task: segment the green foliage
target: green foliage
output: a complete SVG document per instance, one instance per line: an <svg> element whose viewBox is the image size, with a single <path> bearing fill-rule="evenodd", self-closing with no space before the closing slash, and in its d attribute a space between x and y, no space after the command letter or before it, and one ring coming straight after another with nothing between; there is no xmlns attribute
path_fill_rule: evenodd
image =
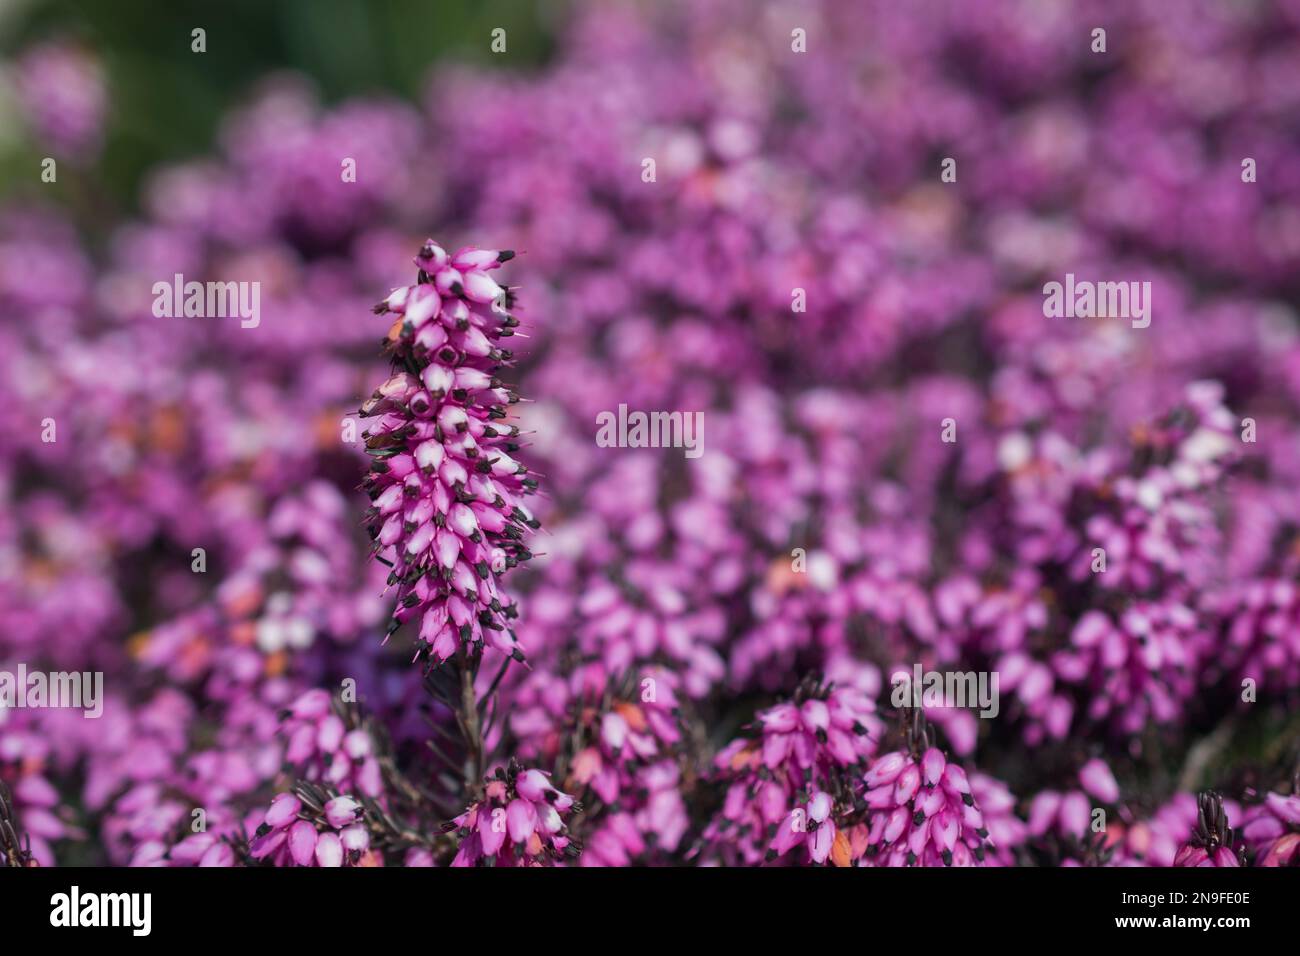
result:
<svg viewBox="0 0 1300 956"><path fill-rule="evenodd" d="M360 95L388 92L418 103L431 65L449 59L502 69L526 69L543 63L551 51L555 21L565 5L554 0L222 0L47 0L10 12L0 39L0 55L7 61L28 45L56 36L80 40L100 57L108 73L111 101L106 148L99 169L103 189L119 204L133 204L142 174L157 163L205 153L212 144L220 118L268 74L290 69L312 78L326 103ZM12 149L0 159L0 194L7 194L15 183L36 178L39 160L31 149ZM508 55L490 53L491 31L498 26L508 30ZM191 31L198 26L206 30L207 53L191 52ZM65 189L43 194L64 197Z"/></svg>

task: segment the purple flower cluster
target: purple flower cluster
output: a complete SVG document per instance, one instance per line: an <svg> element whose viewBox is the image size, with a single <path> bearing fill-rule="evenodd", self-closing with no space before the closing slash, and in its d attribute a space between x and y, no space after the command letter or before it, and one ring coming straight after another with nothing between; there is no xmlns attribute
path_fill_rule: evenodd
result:
<svg viewBox="0 0 1300 956"><path fill-rule="evenodd" d="M572 797L557 790L543 771L523 768L512 762L508 768L501 768L485 782L483 796L450 824L461 843L451 866L538 866L549 865L578 856L581 848L569 835L562 815L578 809Z"/></svg>
<svg viewBox="0 0 1300 956"><path fill-rule="evenodd" d="M276 797L266 811L249 846L250 858L280 866L304 866L337 867L348 865L375 865L366 861L370 844L369 832L360 820L365 815L362 805L349 795L337 795L321 802L317 797L326 795L301 790L299 794L283 793ZM210 848L200 860L199 865L222 865L223 856L211 861L208 857L217 855Z"/></svg>
<svg viewBox="0 0 1300 956"><path fill-rule="evenodd" d="M869 861L888 866L971 866L983 863L989 833L966 774L959 765L947 761L939 749L927 746L919 760L911 753L894 751L878 759L864 777L870 825L866 850Z"/></svg>
<svg viewBox="0 0 1300 956"><path fill-rule="evenodd" d="M277 75L223 122L213 153L150 172L135 216L107 221L25 198L0 201L0 670L102 672L102 712L0 705L0 863L147 865L1296 865L1300 860L1295 711L1300 699L1300 335L1294 310L1300 266L1300 167L1296 167L1300 28L1293 4L1093 4L1030 14L1020 5L814 1L757 15L742 0L584 5L557 29L555 56L537 70L436 66L419 106L382 97L323 105L306 81ZM36 142L93 164L112 96L91 51L56 43L21 55L12 76ZM1043 287L1066 277L1145 286L1146 327L1122 317L1049 317ZM153 314L154 284L257 284L261 324L226 316ZM597 440L601 417L629 412L699 423L698 444ZM898 680L918 672L939 679L937 699L897 701ZM1111 52L1090 49L1093 21L1106 23ZM987 686L988 702L947 693Z"/></svg>
<svg viewBox="0 0 1300 956"><path fill-rule="evenodd" d="M678 849L691 823L683 795L685 732L676 674L658 667L616 681L596 662L576 669L567 680L551 672L533 671L516 693L509 726L519 742L517 748L522 759L556 767L566 787L579 797L585 811L573 826L584 847L580 861L583 866L622 865L668 861Z"/></svg>
<svg viewBox="0 0 1300 956"><path fill-rule="evenodd" d="M715 775L724 792L722 808L704 830L701 856L707 863L752 864L784 856L796 846L802 847L808 859L821 864L833 856L837 865L846 865L862 853L860 824L856 852L852 852L848 826L837 826L836 820L862 807L860 788L870 760L878 748L883 724L869 698L850 687L839 688L810 681L801 686L794 699L758 713L758 738L739 738L721 750L714 761Z"/></svg>
<svg viewBox="0 0 1300 956"><path fill-rule="evenodd" d="M362 405L361 414L379 419L365 433L367 449L374 459L364 485L372 501L371 534L383 554L391 552L389 584L396 586L397 607L390 630L409 620L419 621L419 641L432 657L443 662L460 649L477 656L485 645L518 660L524 659L509 622L518 614L512 601L497 586L498 575L532 556L522 542L524 532L539 525L519 499L537 486L527 467L510 456L518 450L519 426L508 422L509 406L519 400L496 376L512 353L499 345L520 323L507 312L511 295L487 274L515 254L467 247L451 257L430 239L416 257L420 282L395 290L375 311L397 314L389 333L395 373Z"/></svg>
<svg viewBox="0 0 1300 956"><path fill-rule="evenodd" d="M1234 833L1228 822L1222 799L1217 793L1207 792L1198 797L1198 816L1196 828L1190 840L1179 850L1173 865L1177 867L1237 867L1241 865L1239 853L1235 846Z"/></svg>
<svg viewBox="0 0 1300 956"><path fill-rule="evenodd" d="M57 157L83 162L99 151L108 99L102 67L88 51L71 43L55 41L31 48L24 53L16 65L15 85L21 107L36 139L53 150Z"/></svg>
<svg viewBox="0 0 1300 956"><path fill-rule="evenodd" d="M1269 793L1265 797L1265 802L1247 813L1242 828L1242 837L1255 854L1259 866L1275 867L1300 865L1300 793L1296 787L1291 794Z"/></svg>

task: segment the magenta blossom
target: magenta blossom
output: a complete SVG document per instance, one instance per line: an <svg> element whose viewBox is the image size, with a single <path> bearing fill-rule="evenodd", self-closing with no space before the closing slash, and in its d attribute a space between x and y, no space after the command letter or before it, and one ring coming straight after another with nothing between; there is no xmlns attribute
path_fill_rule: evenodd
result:
<svg viewBox="0 0 1300 956"><path fill-rule="evenodd" d="M287 710L281 732L286 742L285 760L296 767L307 778L377 799L382 793L383 785L376 746L369 730L359 724L344 708L334 706L329 693L317 688L306 692L294 701Z"/></svg>
<svg viewBox="0 0 1300 956"><path fill-rule="evenodd" d="M989 838L985 862L985 866L1013 866L1018 864L1017 850L1029 839L1028 827L1017 813L1015 796L1004 782L987 774L974 772L968 775L972 794L983 815Z"/></svg>
<svg viewBox="0 0 1300 956"><path fill-rule="evenodd" d="M1104 761L1095 758L1085 763L1078 774L1079 788L1063 792L1047 789L1038 793L1031 802L1028 815L1028 831L1036 838L1049 833L1082 842L1085 838L1093 818L1094 800L1111 806L1118 801L1120 790L1112 773Z"/></svg>
<svg viewBox="0 0 1300 956"><path fill-rule="evenodd" d="M97 153L102 137L104 120L108 101L104 73L99 62L90 52L75 45L59 41L45 44L26 51L17 63L16 84L20 104L38 137L58 154L82 163L89 154Z"/></svg>
<svg viewBox="0 0 1300 956"><path fill-rule="evenodd" d="M378 418L366 431L367 447L374 460L364 484L374 505L367 514L378 551L393 568L388 584L397 586L397 607L389 633L408 620L419 620L419 645L438 661L445 661L461 647L477 655L485 643L509 657L524 658L510 626L516 608L496 584L501 572L532 556L522 542L525 532L539 525L519 499L537 486L525 467L510 456L518 449L519 427L505 422L518 398L496 375L512 354L499 345L520 323L507 311L513 296L487 274L515 254L466 247L452 256L430 240L415 258L420 273L416 284L399 288L374 310L397 315L387 337L394 373L362 407L361 415Z"/></svg>
<svg viewBox="0 0 1300 956"><path fill-rule="evenodd" d="M1234 845L1234 835L1226 814L1222 798L1215 792L1204 792L1198 796L1198 821L1190 839L1180 849L1173 863L1175 867L1238 867L1242 865L1240 849Z"/></svg>
<svg viewBox="0 0 1300 956"><path fill-rule="evenodd" d="M854 788L876 749L884 728L871 700L857 689L809 681L802 683L793 700L758 713L759 736L755 739L740 738L725 747L715 759L716 777L727 785L723 805L705 829L701 855L708 862L757 864L767 857L780 856L804 839L813 862L824 862L827 839L834 843L837 825L828 818L833 809L843 814L856 806ZM834 862L846 865L851 854L843 847Z"/></svg>
<svg viewBox="0 0 1300 956"><path fill-rule="evenodd" d="M917 711L908 732L908 748L887 753L874 760L863 780L869 830L864 860L871 866L983 866L991 836L964 769L946 758L941 750L931 745L923 717Z"/></svg>
<svg viewBox="0 0 1300 956"><path fill-rule="evenodd" d="M562 814L581 809L572 797L556 789L545 772L535 769L521 769L513 760L507 768L500 768L486 781L483 796L449 825L462 840L452 866L498 865L509 866L545 866L578 856L582 847L569 836Z"/></svg>
<svg viewBox="0 0 1300 956"><path fill-rule="evenodd" d="M1248 848L1254 853L1256 865L1268 867L1300 866L1300 776L1298 776L1290 796L1273 792L1267 794L1263 803L1250 808L1245 815L1241 834Z"/></svg>
<svg viewBox="0 0 1300 956"><path fill-rule="evenodd" d="M690 823L681 790L683 733L677 692L682 680L666 668L646 668L619 681L611 681L602 665L594 662L577 669L567 682L541 670L531 673L520 692L510 723L521 740L519 755L555 766L564 786L580 797L585 808L581 823L584 866L626 865L676 851Z"/></svg>
<svg viewBox="0 0 1300 956"><path fill-rule="evenodd" d="M328 792L309 785L301 785L292 793L283 793L277 796L266 811L248 848L249 856L255 860L266 860L278 866L335 867L377 864L377 858L370 852L370 834L364 822L365 812L360 802L348 795L329 796Z"/></svg>
<svg viewBox="0 0 1300 956"><path fill-rule="evenodd" d="M803 845L810 860L818 864L826 862L836 845L838 831L832 816L835 800L825 791L817 791L805 805L795 807L780 827L768 851L768 858L773 859L786 853L796 846Z"/></svg>

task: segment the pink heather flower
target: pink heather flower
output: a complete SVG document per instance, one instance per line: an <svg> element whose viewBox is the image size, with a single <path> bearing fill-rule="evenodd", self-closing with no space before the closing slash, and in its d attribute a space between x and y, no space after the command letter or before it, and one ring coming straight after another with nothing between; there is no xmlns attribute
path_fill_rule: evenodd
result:
<svg viewBox="0 0 1300 956"><path fill-rule="evenodd" d="M814 780L839 768L850 768L863 762L875 751L882 725L870 702L854 690L829 686L823 689L812 683L794 702L784 703L759 713L758 718L762 728L762 741L758 759L770 772L789 774L791 783Z"/></svg>
<svg viewBox="0 0 1300 956"><path fill-rule="evenodd" d="M627 799L609 808L607 813L597 812L583 830L583 852L578 862L584 866L624 866L658 861L659 854L672 854L677 850L690 825L688 810L682 791L682 771L677 760L662 760L640 768L631 780Z"/></svg>
<svg viewBox="0 0 1300 956"><path fill-rule="evenodd" d="M242 844L245 827L254 830L261 820L260 810L253 811L253 820L241 812L250 801L262 802L261 790L247 800L232 800L227 791L206 781L189 779L187 774L172 772L162 778L141 783L116 802L106 816L104 831L118 856L124 855L118 844L129 850L129 866L172 867L231 867L240 863L235 847ZM192 810L201 806L205 812L205 830L192 832ZM198 758L217 755L209 751Z"/></svg>
<svg viewBox="0 0 1300 956"><path fill-rule="evenodd" d="M834 799L825 791L816 791L804 806L796 806L780 827L768 850L768 859L774 859L783 855L796 846L803 845L811 862L821 864L827 862L838 843L844 862L836 861L838 865L846 865L849 852L849 842L847 838L839 838L839 832L833 819Z"/></svg>
<svg viewBox="0 0 1300 956"><path fill-rule="evenodd" d="M983 866L991 836L966 774L960 766L947 760L939 748L931 746L923 718L918 711L909 730L909 747L879 756L864 776L868 831L863 862L877 866Z"/></svg>
<svg viewBox="0 0 1300 956"><path fill-rule="evenodd" d="M129 866L164 865L170 843L189 821L190 806L185 801L172 797L155 779L135 785L113 804L110 815L104 825L104 839L116 856L124 855L129 847Z"/></svg>
<svg viewBox="0 0 1300 956"><path fill-rule="evenodd" d="M313 481L303 488L279 497L268 510L265 521L249 531L238 563L216 588L214 600L157 626L145 634L137 656L147 664L165 670L174 681L190 682L211 669L236 671L246 683L255 672L280 670L291 658L302 658L320 636L342 645L355 643L365 628L378 624L387 612L377 591L382 574L356 550L357 536L347 520L347 504L339 490L324 481Z"/></svg>
<svg viewBox="0 0 1300 956"><path fill-rule="evenodd" d="M1219 645L1223 669L1238 679L1251 678L1262 688L1290 689L1300 683L1300 589L1294 579L1263 577L1236 581L1206 593L1201 602L1203 609L1223 622L1224 634Z"/></svg>
<svg viewBox="0 0 1300 956"><path fill-rule="evenodd" d="M235 851L231 844L214 833L203 832L191 834L184 838L171 849L168 855L173 865L186 866L227 868L235 866L237 861Z"/></svg>
<svg viewBox="0 0 1300 956"><path fill-rule="evenodd" d="M361 806L357 801L348 796L341 796L332 799L325 804L324 811L326 819L330 825L337 829L342 829L355 822L361 816Z"/></svg>
<svg viewBox="0 0 1300 956"><path fill-rule="evenodd" d="M1199 813L1197 795L1187 792L1178 792L1147 817L1127 823L1121 820L1108 821L1107 835L1115 864L1128 866L1172 866L1189 833L1197 824ZM1231 818L1245 818L1239 805L1230 800L1223 800L1224 811Z"/></svg>
<svg viewBox="0 0 1300 956"><path fill-rule="evenodd" d="M611 804L620 801L622 791L632 783L628 777L636 767L666 754L681 740L681 732L673 712L672 685L665 685L652 702L620 701L612 703L609 709L598 715L599 727L595 741L575 755L571 776L574 783L591 786L600 799Z"/></svg>
<svg viewBox="0 0 1300 956"><path fill-rule="evenodd" d="M1138 601L1114 618L1099 610L1089 610L1078 620L1071 635L1071 648L1059 651L1053 658L1054 670L1062 681L1089 685L1090 696L1086 716L1094 721L1111 723L1119 733L1138 734L1150 722L1166 726L1177 720L1195 688L1195 668L1202 655L1206 634L1195 613L1185 604L1172 600L1160 602Z"/></svg>
<svg viewBox="0 0 1300 956"><path fill-rule="evenodd" d="M834 810L841 816L856 808L855 785L875 751L884 727L869 697L854 688L824 684L808 679L796 691L795 699L758 713L759 737L736 739L715 757L716 777L727 786L722 808L706 827L699 852L706 862L757 864L770 855L780 856L804 839L811 859L824 863L824 840L836 841L837 825L826 816ZM833 863L847 865L852 854L842 840ZM813 831L828 825L821 838ZM831 801L829 808L818 793Z"/></svg>
<svg viewBox="0 0 1300 956"><path fill-rule="evenodd" d="M1120 789L1111 770L1104 760L1094 757L1082 766L1079 773L1079 781L1084 790L1096 799L1104 803L1113 804L1119 800Z"/></svg>
<svg viewBox="0 0 1300 956"><path fill-rule="evenodd" d="M420 214L428 201L418 187L418 153L423 141L418 119L407 105L384 99L352 98L329 110L322 110L312 86L292 75L278 75L260 89L256 99L224 122L220 137L229 165L206 171L187 187L195 192L191 202L210 217L213 231L250 239L250 229L274 227L324 243L335 242L377 219L388 218L390 209L401 201L409 213ZM353 158L367 173L344 185L336 170L326 170L312 157L335 154ZM206 197L211 208L203 209Z"/></svg>
<svg viewBox="0 0 1300 956"><path fill-rule="evenodd" d="M509 406L519 400L496 376L512 355L498 343L512 334L519 321L507 312L512 295L488 275L514 253L464 248L452 256L430 240L415 258L420 271L416 284L397 289L375 310L397 315L387 337L394 373L362 407L361 415L378 418L365 433L373 463L364 484L374 505L367 514L378 553L391 555L389 585L397 585L397 605L389 633L408 620L419 620L418 645L440 663L462 648L477 655L486 643L510 658L524 659L510 624L517 610L496 583L503 571L532 556L522 542L525 531L539 525L519 500L537 487L526 467L515 460L519 427L505 422Z"/></svg>
<svg viewBox="0 0 1300 956"><path fill-rule="evenodd" d="M403 862L404 867L423 868L432 868L435 864L432 853L428 849L421 847L414 847L406 852Z"/></svg>
<svg viewBox="0 0 1300 956"><path fill-rule="evenodd" d="M677 693L682 680L666 668L645 668L613 683L600 663L579 666L567 681L540 669L529 674L512 707L511 727L520 740L519 755L555 766L564 786L580 798L584 808L579 834L584 845L580 863L585 866L627 865L656 859L659 854L675 852L690 823L680 787L683 734Z"/></svg>
<svg viewBox="0 0 1300 956"><path fill-rule="evenodd" d="M1298 777L1290 795L1273 792L1267 794L1263 803L1247 809L1240 833L1247 847L1253 854L1256 865L1268 867L1300 866L1300 777Z"/></svg>
<svg viewBox="0 0 1300 956"><path fill-rule="evenodd" d="M280 735L286 740L285 761L294 766L303 777L373 798L379 798L383 792L383 783L376 746L370 730L356 720L356 715L335 705L328 691L316 688L303 693L286 710Z"/></svg>
<svg viewBox="0 0 1300 956"><path fill-rule="evenodd" d="M545 772L535 769L522 769L512 760L508 767L499 769L485 781L484 795L447 826L462 840L452 866L498 865L509 866L544 866L579 856L582 847L569 836L562 814L581 809L571 796L556 789Z"/></svg>
<svg viewBox="0 0 1300 956"><path fill-rule="evenodd" d="M1130 473L1105 475L1106 488L1086 526L1086 542L1072 564L1075 579L1092 580L1093 547L1104 547L1107 563L1106 573L1094 577L1098 587L1129 592L1147 591L1164 583L1187 581L1202 585L1214 567L1219 538L1212 500L1205 495L1220 482L1240 446L1237 418L1223 405L1224 387L1216 382L1192 382L1183 391L1183 402L1163 420L1136 428L1133 442L1136 460L1144 464Z"/></svg>
<svg viewBox="0 0 1300 956"><path fill-rule="evenodd" d="M328 867L379 865L379 857L370 848L370 833L364 822L364 809L358 801L347 795L329 796L329 792L309 784L299 784L294 792L278 794L264 813L247 850L252 860L265 860L277 866ZM207 865L219 865L224 856L216 856Z"/></svg>
<svg viewBox="0 0 1300 956"><path fill-rule="evenodd" d="M1018 862L1016 851L1028 841L1029 834L1026 824L1017 814L1015 796L1003 782L987 774L972 771L968 776L972 794L981 810L989 836L985 861L985 866L1015 866Z"/></svg>
<svg viewBox="0 0 1300 956"><path fill-rule="evenodd" d="M1049 663L1029 651L1039 643L1048 622L1047 610L1042 600L1040 575L1022 568L1004 588L985 589L967 574L941 581L934 589L934 604L940 626L937 647L945 660L960 660L976 654L981 659L987 657L993 670L1000 674L1000 690L1009 696L1010 715L1024 719L1023 739L1033 747L1047 739L1060 740L1068 734L1074 714L1074 703L1061 687ZM956 753L965 756L973 751L973 739L969 747L945 724L943 711L927 709L927 719L941 726Z"/></svg>
<svg viewBox="0 0 1300 956"><path fill-rule="evenodd" d="M1198 795L1198 817L1196 827L1188 841L1180 849L1173 863L1177 867L1237 867L1242 865L1240 850L1234 846L1234 835L1229 823L1222 799L1216 792L1208 791Z"/></svg>
<svg viewBox="0 0 1300 956"><path fill-rule="evenodd" d="M1106 763L1099 759L1092 759L1083 765L1078 774L1079 788L1063 792L1049 789L1042 790L1031 801L1028 814L1028 833L1034 837L1052 836L1066 839L1077 847L1087 842L1095 804L1113 805L1118 801L1120 793L1117 782Z"/></svg>
<svg viewBox="0 0 1300 956"><path fill-rule="evenodd" d="M1026 830L1036 846L1045 849L1051 859L1064 865L1081 865L1092 862L1102 862L1104 842L1096 839L1091 829L1093 805L1086 794L1079 790L1066 791L1042 790L1030 802Z"/></svg>
<svg viewBox="0 0 1300 956"><path fill-rule="evenodd" d="M16 65L16 85L20 104L38 138L60 155L82 163L99 148L107 100L104 75L99 63L88 51L64 42L52 42L34 48L24 53Z"/></svg>
<svg viewBox="0 0 1300 956"><path fill-rule="evenodd" d="M669 658L684 676L684 692L693 697L703 697L725 673L725 666L712 646L723 637L726 622L708 600L697 597L698 579L681 561L649 557L629 560L623 568L619 587L610 583L607 567L597 570L578 598L576 621L567 622L584 654L599 655L609 670L618 671L655 658Z"/></svg>
<svg viewBox="0 0 1300 956"><path fill-rule="evenodd" d="M79 831L65 819L67 812L49 776L48 763L51 747L48 729L37 724L32 717L33 711L7 711L0 707L0 788L8 787L5 812L9 814L11 851L27 853L36 866L52 866L56 863L52 842L80 835ZM12 841L18 836L22 837L21 844Z"/></svg>
<svg viewBox="0 0 1300 956"><path fill-rule="evenodd" d="M1117 820L1099 829L1095 815L1098 809L1106 810L1108 822L1120 797L1119 786L1107 764L1098 757L1084 762L1077 775L1077 786L1068 790L1044 789L1037 793L1029 803L1025 829L1034 852L1052 863L1067 866L1087 866L1108 865L1123 829L1123 823Z"/></svg>

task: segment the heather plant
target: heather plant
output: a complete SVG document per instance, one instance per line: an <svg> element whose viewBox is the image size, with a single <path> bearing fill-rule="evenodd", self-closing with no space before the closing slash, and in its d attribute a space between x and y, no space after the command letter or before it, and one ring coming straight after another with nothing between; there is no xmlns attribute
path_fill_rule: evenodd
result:
<svg viewBox="0 0 1300 956"><path fill-rule="evenodd" d="M1179 867L1236 867L1241 865L1241 855L1220 796L1212 791L1198 795L1198 815L1196 829L1186 844L1179 850L1173 865Z"/></svg>
<svg viewBox="0 0 1300 956"><path fill-rule="evenodd" d="M497 578L531 555L521 542L524 530L538 525L518 499L537 484L509 453L518 450L519 426L506 422L509 406L520 400L495 375L512 353L498 346L520 322L506 312L511 296L486 273L515 254L466 248L452 257L430 240L416 257L420 282L394 291L375 311L397 315L388 337L394 357L394 375L374 392L360 413L379 418L363 435L374 461L364 484L372 499L371 534L379 549L392 549L390 585L396 587L397 606L391 630L410 619L418 620L421 649L440 662L458 652L477 660L486 646L521 661L524 656L507 624L518 614L512 601L497 589Z"/></svg>
<svg viewBox="0 0 1300 956"><path fill-rule="evenodd" d="M710 0L689 5L577 4L544 67L437 65L418 104L379 94L328 102L303 77L269 76L224 117L211 148L148 171L135 212L111 212L90 189L116 101L109 59L68 40L33 44L7 73L35 144L69 167L0 204L0 669L102 670L109 694L100 720L0 700L0 859L7 865L323 866L570 865L1109 866L1296 865L1300 606L1300 341L1294 309L1300 241L1294 112L1300 65L1293 5L1105 4L1030 17L1023 5L811 1L792 11ZM1043 290L1069 275L1145 287L1147 327L1123 317L1051 317ZM259 283L261 322L151 312L153 284ZM621 408L705 422L701 454L598 439L601 417ZM922 672L997 676L998 707L894 704L893 677ZM1112 53L1089 50L1093 14L1106 20Z"/></svg>
<svg viewBox="0 0 1300 956"><path fill-rule="evenodd" d="M1300 788L1294 780L1291 793L1271 792L1264 795L1264 803L1247 809L1240 832L1247 846L1255 855L1256 865L1273 867L1295 865L1300 851Z"/></svg>

